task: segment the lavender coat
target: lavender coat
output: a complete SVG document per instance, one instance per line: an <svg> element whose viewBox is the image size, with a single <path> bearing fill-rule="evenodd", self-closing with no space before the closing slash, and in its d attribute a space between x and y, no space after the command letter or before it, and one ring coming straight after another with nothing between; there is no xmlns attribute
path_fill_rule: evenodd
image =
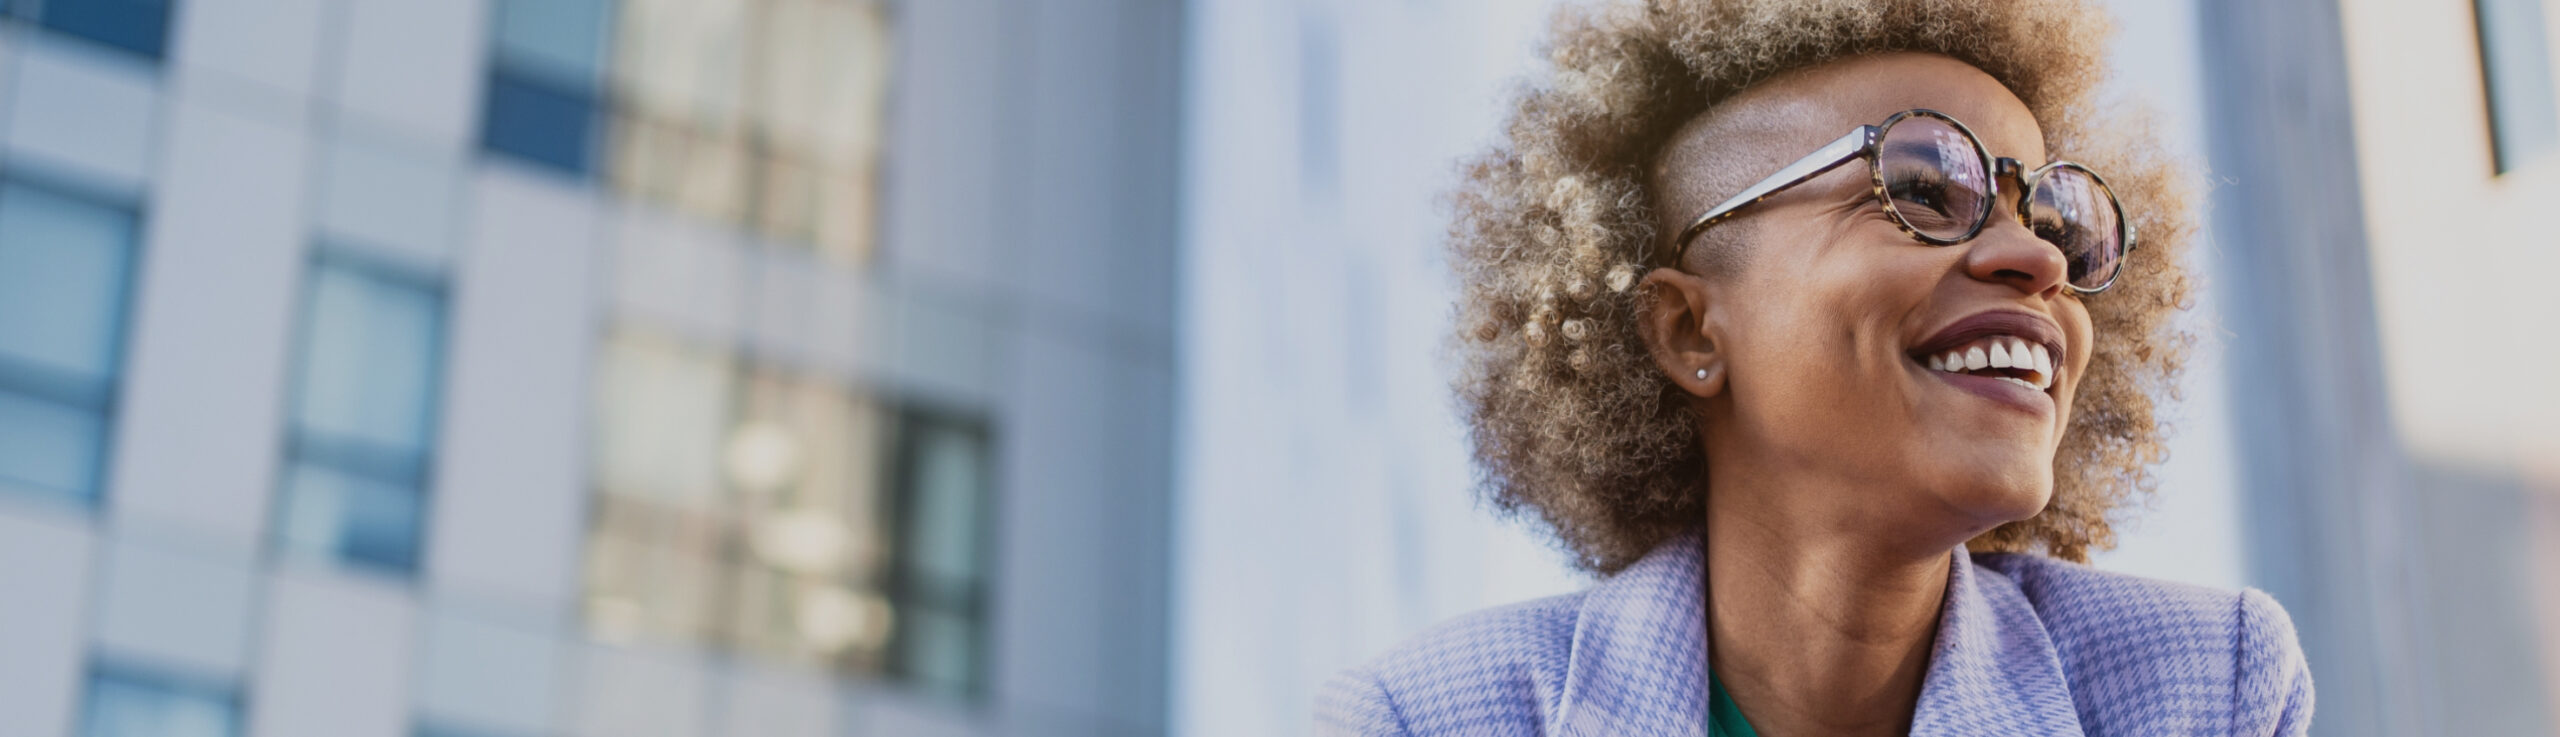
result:
<svg viewBox="0 0 2560 737"><path fill-rule="evenodd" d="M2314 701L2311 679L2291 621L2279 604L2258 590L2228 591L2110 573L2039 556L1958 553L1914 720L1914 735L2305 735ZM1446 623L1329 682L1317 702L1317 724L1326 735L1704 735L1707 709L1699 545L1689 536L1665 545L1624 571L1585 591L1483 611Z"/></svg>

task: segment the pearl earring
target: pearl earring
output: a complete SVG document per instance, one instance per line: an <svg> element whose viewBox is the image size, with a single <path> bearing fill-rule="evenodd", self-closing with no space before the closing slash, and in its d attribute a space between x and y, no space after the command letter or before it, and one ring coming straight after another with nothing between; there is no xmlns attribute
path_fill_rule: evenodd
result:
<svg viewBox="0 0 2560 737"><path fill-rule="evenodd" d="M1704 368L1696 369L1695 376L1697 379L1702 381L1707 378L1708 371Z"/></svg>

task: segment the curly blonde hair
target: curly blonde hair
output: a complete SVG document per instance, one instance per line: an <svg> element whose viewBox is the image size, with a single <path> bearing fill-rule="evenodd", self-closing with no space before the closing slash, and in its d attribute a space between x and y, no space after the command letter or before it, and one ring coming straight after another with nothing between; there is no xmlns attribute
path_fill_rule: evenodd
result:
<svg viewBox="0 0 2560 737"><path fill-rule="evenodd" d="M1502 141L1469 161L1454 199L1453 264L1460 283L1455 389L1468 419L1481 491L1506 513L1534 510L1585 570L1613 574L1665 540L1704 522L1706 461L1685 396L1654 364L1638 332L1638 276L1650 266L1657 241L1646 169L1680 125L1743 89L1782 72L1861 54L1905 50L1945 55L1982 69L2025 102L2043 128L2048 153L2104 171L2142 237L2113 290L2086 302L2097 338L2056 463L2052 502L2036 516L1998 527L1971 542L1973 551L2036 551L2072 561L2114 544L2111 514L2157 486L2150 469L2165 458L2166 425L2154 416L2162 401L2174 398L2192 337L2170 317L2191 304L2192 280L2183 259L2192 235L2192 182L2183 163L2161 153L2139 112L2095 108L2111 23L2086 0L1604 0L1558 11L1546 55L1552 68L1521 92Z"/></svg>

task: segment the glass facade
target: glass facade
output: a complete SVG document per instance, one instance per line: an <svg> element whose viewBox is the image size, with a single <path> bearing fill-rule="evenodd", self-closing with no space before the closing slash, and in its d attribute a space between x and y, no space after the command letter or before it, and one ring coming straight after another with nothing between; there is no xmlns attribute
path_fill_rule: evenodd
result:
<svg viewBox="0 0 2560 737"><path fill-rule="evenodd" d="M894 504L899 540L892 594L905 626L897 628L895 672L925 689L949 695L971 695L983 688L985 593L988 587L988 508L991 502L991 438L986 424L963 415L911 407L899 413Z"/></svg>
<svg viewBox="0 0 2560 737"><path fill-rule="evenodd" d="M471 730L447 725L420 725L413 732L414 737L517 737L512 735Z"/></svg>
<svg viewBox="0 0 2560 737"><path fill-rule="evenodd" d="M2475 7L2497 172L2509 172L2560 147L2560 108L2555 108L2555 91L2543 0L2476 0Z"/></svg>
<svg viewBox="0 0 2560 737"><path fill-rule="evenodd" d="M136 258L137 214L131 208L14 178L0 181L0 489L89 502L100 495L122 355L129 287Z"/></svg>
<svg viewBox="0 0 2560 737"><path fill-rule="evenodd" d="M843 263L859 263L870 256L877 197L874 192L891 58L889 19L881 4L867 0L745 0L715 4L680 0L626 0L621 4L610 90L613 98L611 182L617 190L706 219L734 222L773 240L806 246Z"/></svg>
<svg viewBox="0 0 2560 737"><path fill-rule="evenodd" d="M595 172L601 134L602 84L606 44L612 11L611 0L497 0L492 6L492 46L482 133L485 148L542 165L572 176L587 177Z"/></svg>
<svg viewBox="0 0 2560 737"><path fill-rule="evenodd" d="M708 220L732 223L781 243L806 247L842 263L862 263L872 250L876 181L891 52L886 10L871 0L745 0L712 4L680 0L503 0L498 3L481 140L487 149L580 178L601 176L617 191Z"/></svg>
<svg viewBox="0 0 2560 737"><path fill-rule="evenodd" d="M590 175L594 165L598 102L593 90L499 67L492 71L488 84L484 141L491 150L508 154L576 176Z"/></svg>
<svg viewBox="0 0 2560 737"><path fill-rule="evenodd" d="M16 0L15 7L19 15L32 17L48 29L157 59L165 53L172 4L170 0Z"/></svg>
<svg viewBox="0 0 2560 737"><path fill-rule="evenodd" d="M1017 0L979 7L891 0L416 0L196 3L179 0L0 0L0 426L0 734L235 737L261 733L499 737L631 735L1161 734L1165 688L1161 518L1097 511L1165 508L1171 331L1152 308L1170 303L1179 14L1163 3L1044 14ZM998 485L1020 476L1046 512L996 543ZM891 119L916 135L896 155L924 177L883 177ZM1082 636L1025 638L996 653L993 633L1044 629ZM1025 96L1065 78L1097 94ZM892 80L929 93L889 106ZM1017 225L993 226L991 205L1020 212ZM1023 372L1021 355L1067 369Z"/></svg>
<svg viewBox="0 0 2560 737"><path fill-rule="evenodd" d="M222 690L113 669L93 671L88 683L79 731L80 737L237 737L242 734L239 701L235 695Z"/></svg>
<svg viewBox="0 0 2560 737"><path fill-rule="evenodd" d="M608 338L598 370L596 499L587 555L587 624L604 641L653 641L730 650L774 662L896 677L927 690L957 697L975 694L982 680L980 657L986 467L991 463L983 425L890 409L843 378L753 362L663 334L627 328Z"/></svg>
<svg viewBox="0 0 2560 737"><path fill-rule="evenodd" d="M286 461L275 526L278 545L287 550L394 572L411 571L418 560L427 476L433 453L442 359L444 296L436 279L324 249L312 262L306 288Z"/></svg>

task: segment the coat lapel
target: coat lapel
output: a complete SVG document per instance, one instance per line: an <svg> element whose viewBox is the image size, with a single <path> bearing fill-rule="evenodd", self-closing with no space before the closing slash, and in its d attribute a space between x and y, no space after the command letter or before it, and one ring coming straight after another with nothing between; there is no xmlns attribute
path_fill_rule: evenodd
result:
<svg viewBox="0 0 2560 737"><path fill-rule="evenodd" d="M1624 734L1704 735L1707 686L1701 548L1695 534L1675 539L1590 591L1578 616L1560 702L1544 732L1575 737ZM2004 577L1984 575L1960 547L1952 556L1948 591L1913 724L1912 735L2030 734L2064 736L2083 735L2055 645L2025 594Z"/></svg>
<svg viewBox="0 0 2560 737"><path fill-rule="evenodd" d="M1575 628L1561 701L1543 732L1573 737L1634 734L1678 736L1704 735L1707 685L1701 557L1697 536L1687 535L1663 545L1586 594Z"/></svg>
<svg viewBox="0 0 2560 737"><path fill-rule="evenodd" d="M2005 577L1984 575L1961 547L1952 556L1952 570L1931 659L1913 722L1913 735L2035 734L2040 735L2083 735L2055 644L2032 605L2015 585Z"/></svg>

